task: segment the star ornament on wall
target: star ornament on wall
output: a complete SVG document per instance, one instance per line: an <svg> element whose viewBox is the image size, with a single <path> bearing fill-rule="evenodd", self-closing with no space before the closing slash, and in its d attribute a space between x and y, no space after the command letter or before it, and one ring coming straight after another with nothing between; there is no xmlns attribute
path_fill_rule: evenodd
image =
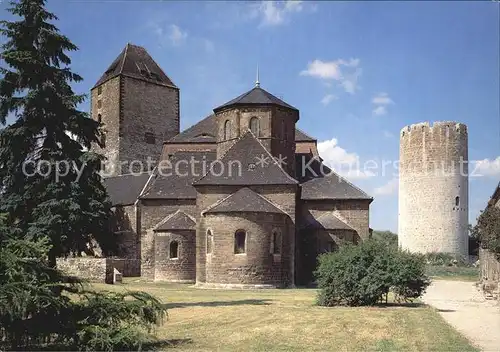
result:
<svg viewBox="0 0 500 352"><path fill-rule="evenodd" d="M284 168L287 164L286 160L287 158L287 157L280 154L277 158L274 158L277 163L278 163L281 168Z"/></svg>
<svg viewBox="0 0 500 352"><path fill-rule="evenodd" d="M257 160L256 164L262 168L268 165L269 163L268 159L270 158L262 153L261 156L256 156L255 159Z"/></svg>

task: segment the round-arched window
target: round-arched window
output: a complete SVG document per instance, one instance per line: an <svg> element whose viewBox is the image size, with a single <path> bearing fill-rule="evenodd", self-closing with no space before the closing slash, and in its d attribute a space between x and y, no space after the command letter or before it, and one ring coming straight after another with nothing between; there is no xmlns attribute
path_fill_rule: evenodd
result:
<svg viewBox="0 0 500 352"><path fill-rule="evenodd" d="M178 258L179 250L179 244L177 241L174 241L170 242L169 254L169 258L171 259L175 259Z"/></svg>
<svg viewBox="0 0 500 352"><path fill-rule="evenodd" d="M237 254L241 254L246 253L246 232L243 230L238 230L235 232L234 239L234 253Z"/></svg>
<svg viewBox="0 0 500 352"><path fill-rule="evenodd" d="M272 234L271 243L271 250L272 254L281 254L281 252L282 240L280 231L276 230L273 230Z"/></svg>
<svg viewBox="0 0 500 352"><path fill-rule="evenodd" d="M213 235L211 230L209 229L206 234L206 246L207 254L211 254L213 250Z"/></svg>
<svg viewBox="0 0 500 352"><path fill-rule="evenodd" d="M226 120L224 124L224 140L229 140L231 137L231 122L228 120Z"/></svg>
<svg viewBox="0 0 500 352"><path fill-rule="evenodd" d="M250 119L249 126L249 127L252 133L257 137L259 137L260 133L260 122L258 118L257 117L253 117Z"/></svg>

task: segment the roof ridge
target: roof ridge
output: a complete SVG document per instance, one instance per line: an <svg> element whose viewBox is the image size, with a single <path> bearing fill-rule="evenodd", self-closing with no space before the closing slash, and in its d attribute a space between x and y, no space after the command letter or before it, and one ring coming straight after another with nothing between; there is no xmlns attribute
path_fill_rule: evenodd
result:
<svg viewBox="0 0 500 352"><path fill-rule="evenodd" d="M224 201L228 199L238 192L241 188L239 190L235 192L230 194L226 197L220 199L214 203L203 210L202 209L201 214L203 217L205 213L211 209L219 205L224 202ZM243 188L245 188L244 186Z"/></svg>
<svg viewBox="0 0 500 352"><path fill-rule="evenodd" d="M137 197L137 200L139 200L139 199L145 192L153 178L156 178L155 174L158 168L158 166L155 166L155 167L152 171L148 179L143 187L141 191Z"/></svg>
<svg viewBox="0 0 500 352"><path fill-rule="evenodd" d="M234 144L229 148L225 151L225 153L219 158L214 159L216 160L222 160L232 148L234 148L237 143L244 137L240 135L240 136L232 140L236 140ZM198 181L200 181L206 177L210 172L210 170L208 170L202 177L192 182L193 187Z"/></svg>
<svg viewBox="0 0 500 352"><path fill-rule="evenodd" d="M159 170L157 165L153 170L150 177L147 182L143 190L138 197L139 198L146 194L152 189L154 182L157 178L159 174L155 171ZM150 186L146 188L146 186Z"/></svg>
<svg viewBox="0 0 500 352"><path fill-rule="evenodd" d="M127 43L127 44L124 50L124 54L122 60L121 66L119 71L118 72L119 74L123 73L124 64L127 56L128 50L130 43Z"/></svg>
<svg viewBox="0 0 500 352"><path fill-rule="evenodd" d="M196 126L212 117L213 116L215 116L215 114L211 113L211 114L200 120L194 124L190 126L176 135L171 138L163 143L167 143L171 141L174 141L175 138L183 134L189 132L187 131L193 130ZM184 143L186 143L185 141Z"/></svg>
<svg viewBox="0 0 500 352"><path fill-rule="evenodd" d="M177 211L171 214L169 214L158 223L153 229L156 229L163 225L171 218L181 210L179 208Z"/></svg>
<svg viewBox="0 0 500 352"><path fill-rule="evenodd" d="M317 141L317 139L311 136L307 133L297 127L294 128L303 134L307 137L313 140Z"/></svg>
<svg viewBox="0 0 500 352"><path fill-rule="evenodd" d="M298 184L299 183L298 180L297 180L289 175L281 166L276 160L274 157L253 133L249 128L247 132L248 133L249 132L252 136L260 145L267 153L268 155L277 167L289 178L294 181Z"/></svg>
<svg viewBox="0 0 500 352"><path fill-rule="evenodd" d="M276 204L271 201L266 197L265 197L259 193L254 191L253 190L249 188L249 190L256 194L256 195L276 208L286 214L289 215L289 214L282 209ZM248 188L247 186L246 188Z"/></svg>
<svg viewBox="0 0 500 352"><path fill-rule="evenodd" d="M260 199L261 199L284 214L289 215L289 214L282 209L277 205L259 193L251 189L250 187L245 186L240 188L235 192L231 193L230 195L219 200L208 207L201 212L202 217L206 212L207 212L214 208L215 208L225 202L239 193L244 191L247 190Z"/></svg>
<svg viewBox="0 0 500 352"><path fill-rule="evenodd" d="M332 173L334 174L343 181L345 182L359 191L370 198L371 199L373 199L373 197L368 194L357 186L352 183L342 176L333 169L329 167ZM329 177L331 177L331 175L326 176ZM322 160L321 161L322 163Z"/></svg>

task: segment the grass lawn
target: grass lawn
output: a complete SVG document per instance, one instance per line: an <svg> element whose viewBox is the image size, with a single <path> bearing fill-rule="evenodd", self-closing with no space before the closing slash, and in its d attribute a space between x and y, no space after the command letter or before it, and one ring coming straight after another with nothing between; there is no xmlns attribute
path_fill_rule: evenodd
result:
<svg viewBox="0 0 500 352"><path fill-rule="evenodd" d="M143 290L155 295L164 301L168 309L169 319L157 330L157 338L170 340L177 351L476 351L467 340L446 323L434 309L424 306L408 307L332 308L314 306L316 290L312 289L268 290L205 290L192 288L187 285L148 283L127 279L124 285L96 285L99 289L114 290Z"/></svg>
<svg viewBox="0 0 500 352"><path fill-rule="evenodd" d="M463 267L441 266L431 266L431 265L427 267L427 274L433 279L439 280L440 279L450 280L469 281L479 281L479 268L475 267Z"/></svg>

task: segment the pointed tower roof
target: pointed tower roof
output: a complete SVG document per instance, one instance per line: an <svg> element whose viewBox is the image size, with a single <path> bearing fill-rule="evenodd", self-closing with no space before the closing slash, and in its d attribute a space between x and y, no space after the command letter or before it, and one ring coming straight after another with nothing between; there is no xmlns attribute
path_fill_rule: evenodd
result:
<svg viewBox="0 0 500 352"><path fill-rule="evenodd" d="M143 47L128 43L117 58L113 62L93 87L94 88L102 84L110 79L120 75L128 76L139 79L153 82L157 84L171 86L177 88L170 78L169 78Z"/></svg>
<svg viewBox="0 0 500 352"><path fill-rule="evenodd" d="M283 101L260 87L260 82L259 84L257 80L255 87L249 91L222 105L214 109L214 112L216 112L226 108L238 105L272 105L279 106L294 110L299 110L294 107L288 104Z"/></svg>

